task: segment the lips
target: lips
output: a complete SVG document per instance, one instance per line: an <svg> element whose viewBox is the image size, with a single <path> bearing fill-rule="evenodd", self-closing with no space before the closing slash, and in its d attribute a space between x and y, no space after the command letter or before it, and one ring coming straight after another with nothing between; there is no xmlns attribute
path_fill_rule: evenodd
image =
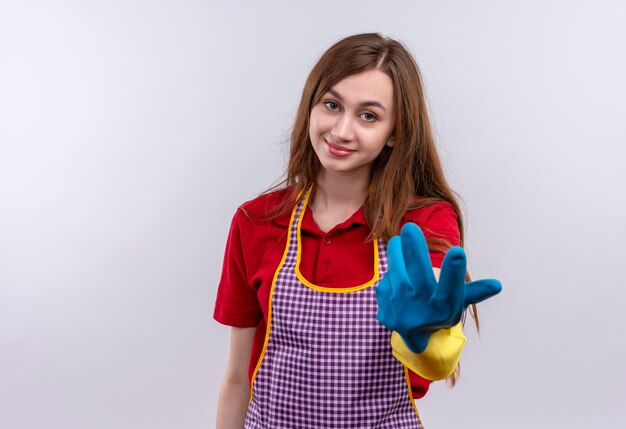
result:
<svg viewBox="0 0 626 429"><path fill-rule="evenodd" d="M352 153L356 151L355 150L349 149L332 143L325 139L324 140L324 141L328 147L331 154L338 157L344 157L348 156Z"/></svg>

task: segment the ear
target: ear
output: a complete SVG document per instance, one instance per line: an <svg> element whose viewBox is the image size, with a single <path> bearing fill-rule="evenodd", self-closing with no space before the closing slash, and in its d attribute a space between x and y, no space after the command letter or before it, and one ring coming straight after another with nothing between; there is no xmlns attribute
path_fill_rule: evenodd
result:
<svg viewBox="0 0 626 429"><path fill-rule="evenodd" d="M393 147L395 145L395 141L394 137L390 137L387 142L386 145L390 147Z"/></svg>

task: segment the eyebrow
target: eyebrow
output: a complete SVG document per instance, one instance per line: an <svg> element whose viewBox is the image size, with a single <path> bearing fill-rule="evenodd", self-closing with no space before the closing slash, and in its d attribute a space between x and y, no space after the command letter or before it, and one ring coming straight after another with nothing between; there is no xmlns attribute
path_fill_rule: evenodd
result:
<svg viewBox="0 0 626 429"><path fill-rule="evenodd" d="M379 102L374 100L370 101L367 101L360 103L360 106L373 106L381 108L382 110L386 112L387 111L385 107ZM331 87L328 91L328 92L343 102L343 98L337 91L332 88Z"/></svg>

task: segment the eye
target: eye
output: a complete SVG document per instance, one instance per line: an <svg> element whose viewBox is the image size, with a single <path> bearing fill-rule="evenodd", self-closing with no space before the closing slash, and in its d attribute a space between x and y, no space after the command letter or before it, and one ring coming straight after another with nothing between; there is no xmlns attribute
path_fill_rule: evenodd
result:
<svg viewBox="0 0 626 429"><path fill-rule="evenodd" d="M325 101L323 104L325 105L327 109L331 111L335 111L339 110L339 106L336 102L332 101Z"/></svg>
<svg viewBox="0 0 626 429"><path fill-rule="evenodd" d="M368 122L372 122L376 120L377 119L376 115L370 112L365 112L360 115L364 120Z"/></svg>

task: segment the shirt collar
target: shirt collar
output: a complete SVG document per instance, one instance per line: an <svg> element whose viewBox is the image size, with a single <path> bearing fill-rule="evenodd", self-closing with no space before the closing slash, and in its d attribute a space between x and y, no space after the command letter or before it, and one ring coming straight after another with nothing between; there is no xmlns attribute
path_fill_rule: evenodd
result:
<svg viewBox="0 0 626 429"><path fill-rule="evenodd" d="M332 228L333 229L327 233L343 229L347 229L353 225L368 226L365 216L364 209L362 205L358 210L351 215L348 219ZM301 230L310 233L317 235L323 235L327 234L320 230L316 223L315 223L311 209L307 206L303 215ZM288 227L291 219L292 211L290 211L278 217L273 221L277 224L284 227Z"/></svg>

